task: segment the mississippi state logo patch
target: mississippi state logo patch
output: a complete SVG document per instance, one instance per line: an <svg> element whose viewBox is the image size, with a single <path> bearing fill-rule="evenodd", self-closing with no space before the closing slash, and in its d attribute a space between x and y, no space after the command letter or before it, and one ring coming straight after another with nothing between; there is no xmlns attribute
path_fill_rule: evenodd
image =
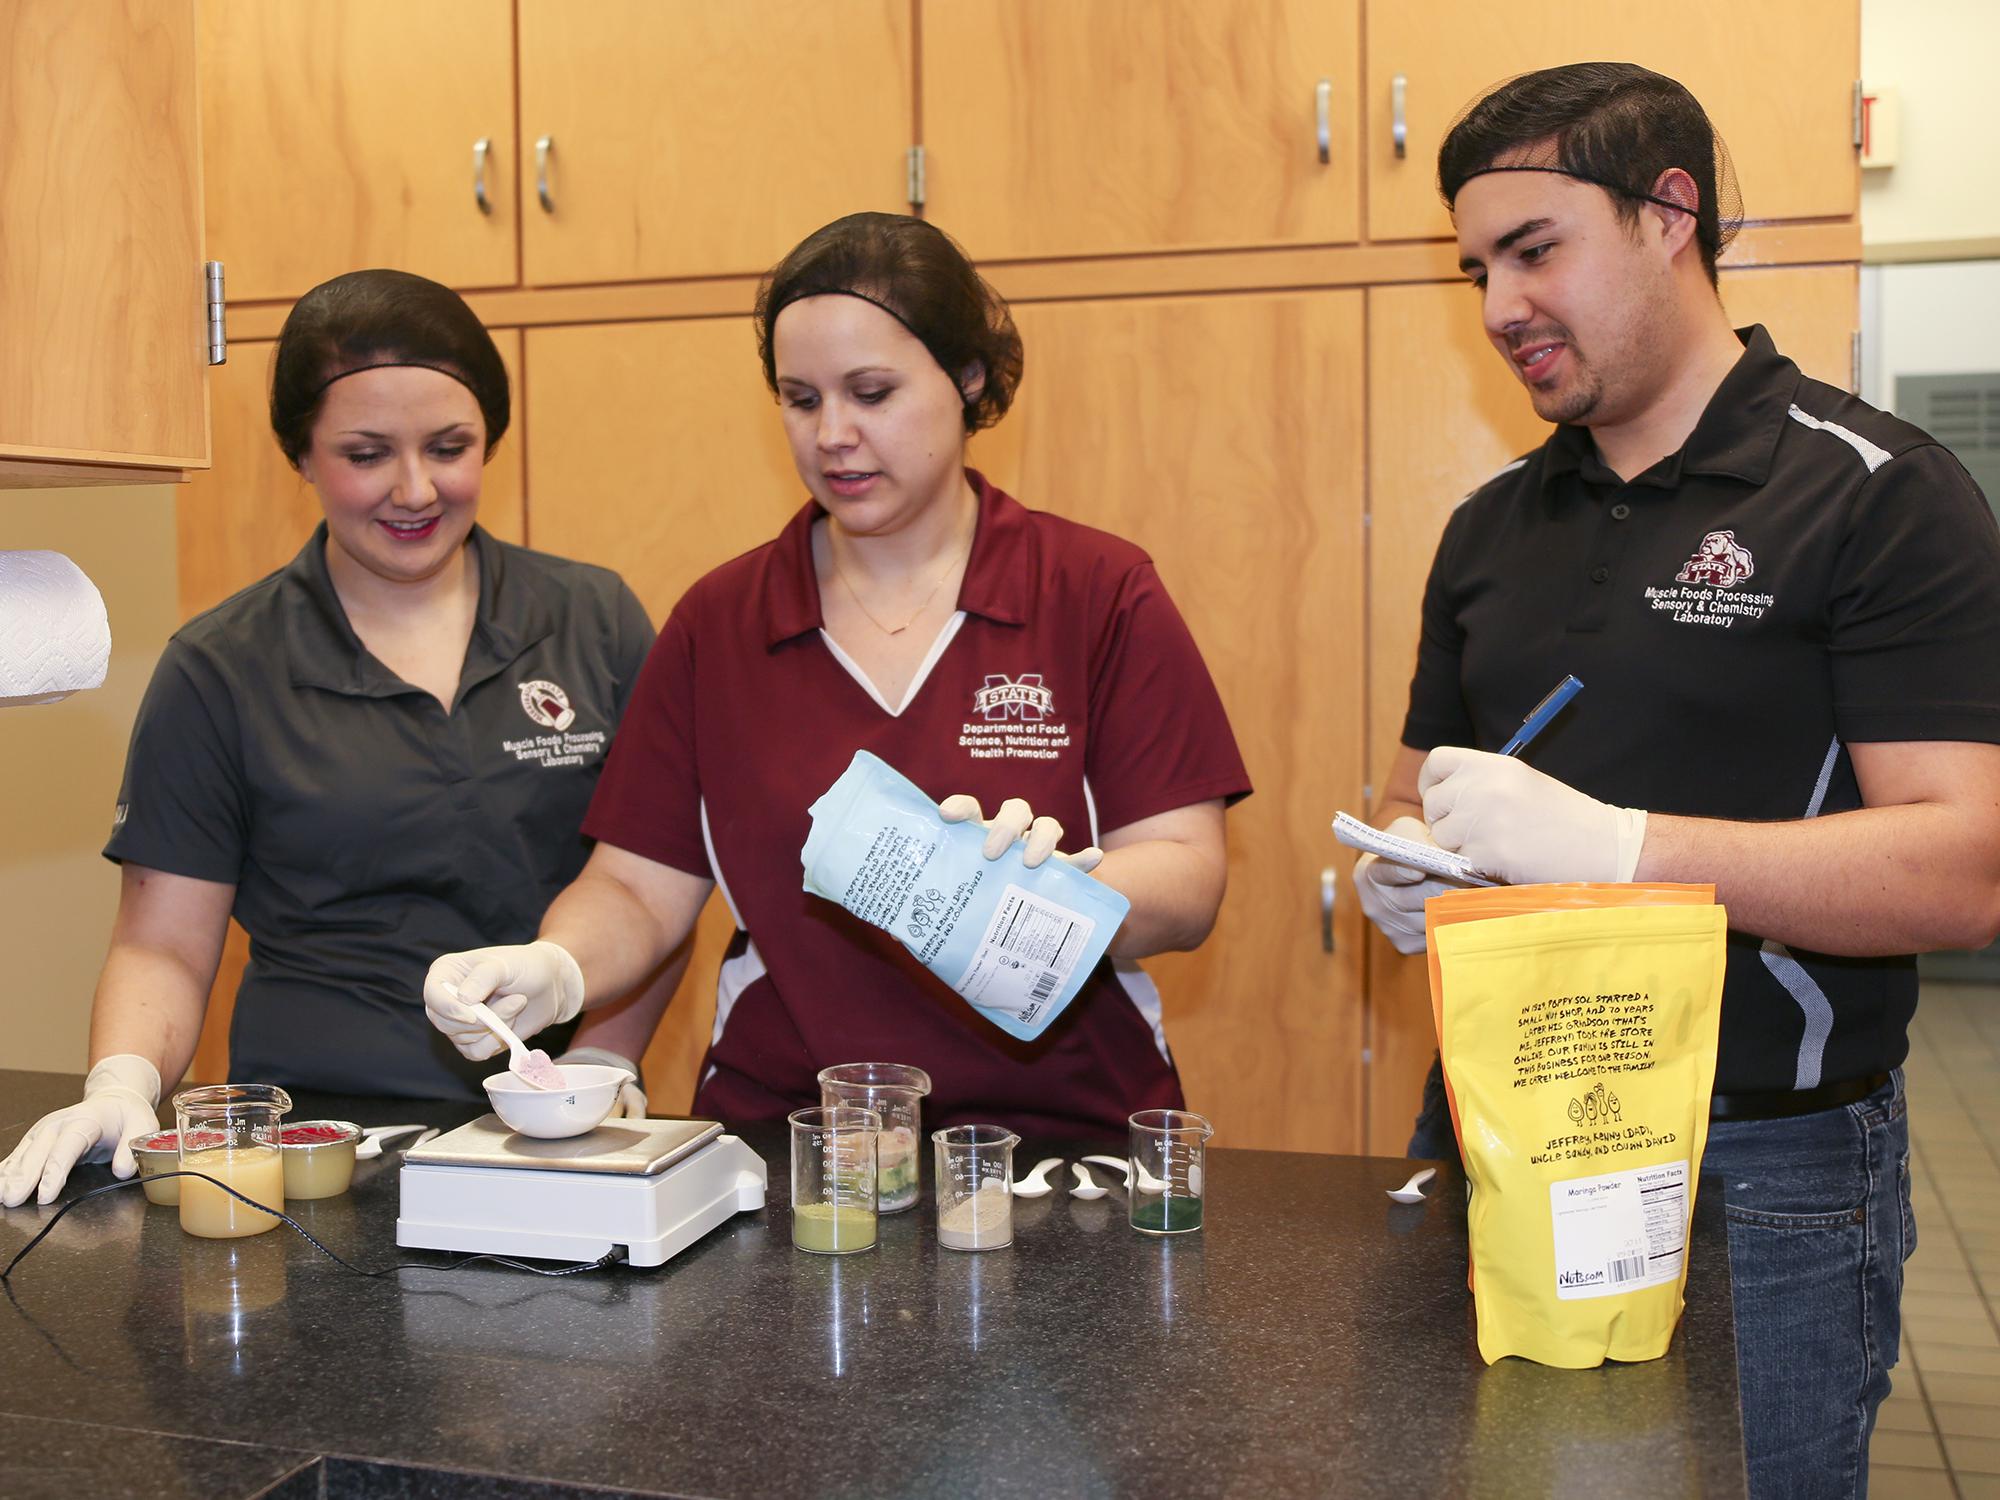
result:
<svg viewBox="0 0 2000 1500"><path fill-rule="evenodd" d="M537 725L558 731L566 731L575 721L576 715L565 692L558 684L545 680L531 680L518 685L521 705L527 716Z"/></svg>
<svg viewBox="0 0 2000 1500"><path fill-rule="evenodd" d="M1721 589L1731 588L1755 575L1754 560L1749 550L1736 542L1733 529L1708 532L1676 576L1676 583L1698 584Z"/></svg>
<svg viewBox="0 0 2000 1500"><path fill-rule="evenodd" d="M1738 623L1753 624L1762 619L1775 601L1773 595L1738 588L1757 573L1752 552L1737 541L1734 530L1708 531L1675 575L1673 586L1647 586L1644 596L1650 610L1668 615L1675 623L1728 630Z"/></svg>
<svg viewBox="0 0 2000 1500"><path fill-rule="evenodd" d="M1057 719L1053 692L1042 673L1024 673L1014 676L1002 674L983 674L983 685L973 690L972 717L963 722L957 743L974 759L1060 760L1072 745L1068 723Z"/></svg>
<svg viewBox="0 0 2000 1500"><path fill-rule="evenodd" d="M1040 673L1025 673L1016 678L995 674L985 675L983 687L975 692L973 711L989 723L1011 719L1040 722L1054 716L1053 696Z"/></svg>

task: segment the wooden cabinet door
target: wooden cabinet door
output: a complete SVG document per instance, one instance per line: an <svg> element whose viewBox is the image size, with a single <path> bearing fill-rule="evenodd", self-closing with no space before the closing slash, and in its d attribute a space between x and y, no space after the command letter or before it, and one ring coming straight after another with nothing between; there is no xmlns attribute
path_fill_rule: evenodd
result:
<svg viewBox="0 0 2000 1500"><path fill-rule="evenodd" d="M525 280L543 285L762 272L819 225L857 209L906 211L905 164L914 129L910 0L595 0L586 8L564 0L519 0L521 135ZM549 140L545 173L537 174L537 141Z"/></svg>
<svg viewBox="0 0 2000 1500"><path fill-rule="evenodd" d="M224 261L231 301L292 298L339 273L366 267L393 266L461 288L506 286L517 281L512 7L508 0L202 0L202 122L207 154L207 224L211 257ZM475 142L490 142L483 179L489 210L482 212L475 191Z"/></svg>
<svg viewBox="0 0 2000 1500"><path fill-rule="evenodd" d="M182 619L190 618L290 562L321 520L316 492L285 460L268 423L267 389L274 342L252 342L234 346L229 362L213 372L214 461L210 471L196 475L176 495L179 603ZM247 937L232 920L189 1076L213 1082L228 1077L228 1032L236 992L248 955ZM481 524L503 540L522 542L522 440L517 431L505 437L484 472L479 517ZM503 328L493 333L517 395L520 390L520 331Z"/></svg>
<svg viewBox="0 0 2000 1500"><path fill-rule="evenodd" d="M1578 60L1603 59L1634 61L1683 82L1707 110L1734 160L1748 216L1757 220L1849 216L1858 211L1859 163L1853 132L1853 85L1859 77L1859 0L1694 0L1682 5L1605 5L1599 0L1550 0L1531 6L1369 0L1366 21L1368 238L1378 240L1451 236L1451 225L1436 192L1437 151L1451 124L1475 96L1514 75ZM1403 86L1406 150L1398 156L1394 140L1395 82Z"/></svg>
<svg viewBox="0 0 2000 1500"><path fill-rule="evenodd" d="M1366 926L1344 882L1348 859L1327 828L1335 810L1359 804L1362 754L1362 293L1331 291L1041 305L1015 308L1030 371L1011 414L973 444L974 463L1026 503L1104 528L1142 545L1154 558L1220 689L1257 791L1229 814L1230 886L1215 932L1198 951L1146 960L1164 999L1167 1030L1192 1108L1211 1115L1227 1145L1355 1153L1362 1149L1362 934ZM1330 866L1342 871L1331 953L1322 941L1321 875Z"/></svg>
<svg viewBox="0 0 2000 1500"><path fill-rule="evenodd" d="M1400 738L1415 663L1422 593L1439 537L1455 504L1505 464L1543 442L1550 428L1535 416L1521 384L1485 338L1476 293L1456 283L1375 288L1369 291L1369 556L1368 783L1378 796ZM1424 959L1399 955L1369 928L1368 1044L1371 1056L1368 1151L1398 1155L1409 1138L1424 1075L1436 1050ZM1724 271L1720 287L1733 324L1765 323L1777 345L1814 378L1847 387L1852 334L1858 323L1858 269L1847 265Z"/></svg>
<svg viewBox="0 0 2000 1500"><path fill-rule="evenodd" d="M1321 244L1355 240L1358 226L1358 0L1282 0L1259 6L1198 4L1191 0L922 0L922 67L928 215L985 260L1272 244ZM1323 80L1327 142L1322 160L1319 125Z"/></svg>
<svg viewBox="0 0 2000 1500"><path fill-rule="evenodd" d="M535 547L616 569L638 594L657 626L690 584L719 564L774 537L807 496L791 460L773 398L763 383L748 318L535 329L525 335L529 533ZM686 1110L691 1105L698 1064L712 1033L717 969L735 925L718 898L703 911L688 971L643 1060L654 1114Z"/></svg>
<svg viewBox="0 0 2000 1500"><path fill-rule="evenodd" d="M198 468L208 462L206 333L194 0L12 1L0 8L0 458Z"/></svg>

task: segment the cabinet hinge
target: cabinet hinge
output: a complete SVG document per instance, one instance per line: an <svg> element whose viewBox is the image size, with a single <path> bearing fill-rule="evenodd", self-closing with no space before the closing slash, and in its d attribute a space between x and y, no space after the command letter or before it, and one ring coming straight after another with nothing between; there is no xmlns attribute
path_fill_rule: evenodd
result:
<svg viewBox="0 0 2000 1500"><path fill-rule="evenodd" d="M207 364L220 365L226 363L227 353L224 290L224 265L218 261L208 261L204 265L207 338Z"/></svg>
<svg viewBox="0 0 2000 1500"><path fill-rule="evenodd" d="M1858 330L1851 334L1850 351L1850 392L1858 395L1862 390L1862 335Z"/></svg>
<svg viewBox="0 0 2000 1500"><path fill-rule="evenodd" d="M1863 121L1864 123L1863 82L1857 79L1852 86L1851 123L1852 146L1857 150L1862 148L1864 140Z"/></svg>
<svg viewBox="0 0 2000 1500"><path fill-rule="evenodd" d="M926 202L925 147L919 143L908 148L906 152L906 199L913 210L921 210Z"/></svg>

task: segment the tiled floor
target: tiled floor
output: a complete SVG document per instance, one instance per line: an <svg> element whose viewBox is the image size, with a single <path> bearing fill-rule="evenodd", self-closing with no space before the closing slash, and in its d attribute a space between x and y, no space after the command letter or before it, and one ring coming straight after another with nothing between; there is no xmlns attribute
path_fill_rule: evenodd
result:
<svg viewBox="0 0 2000 1500"><path fill-rule="evenodd" d="M1882 1409L1871 1448L1870 1500L2000 1500L2000 1269L2000 989L1926 982L1918 1008L1907 1070L1913 1150L1912 1178L1919 1245L1906 1268L1902 1358L1893 1375L1893 1391Z"/></svg>

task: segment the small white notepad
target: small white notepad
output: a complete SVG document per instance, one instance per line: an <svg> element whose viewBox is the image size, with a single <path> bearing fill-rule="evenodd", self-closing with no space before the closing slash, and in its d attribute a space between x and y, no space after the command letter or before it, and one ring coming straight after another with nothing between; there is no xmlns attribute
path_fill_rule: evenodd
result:
<svg viewBox="0 0 2000 1500"><path fill-rule="evenodd" d="M1394 862L1469 885L1490 886L1498 883L1477 872L1467 858L1427 843L1419 842L1381 831L1343 811L1338 813L1332 826L1340 843Z"/></svg>

